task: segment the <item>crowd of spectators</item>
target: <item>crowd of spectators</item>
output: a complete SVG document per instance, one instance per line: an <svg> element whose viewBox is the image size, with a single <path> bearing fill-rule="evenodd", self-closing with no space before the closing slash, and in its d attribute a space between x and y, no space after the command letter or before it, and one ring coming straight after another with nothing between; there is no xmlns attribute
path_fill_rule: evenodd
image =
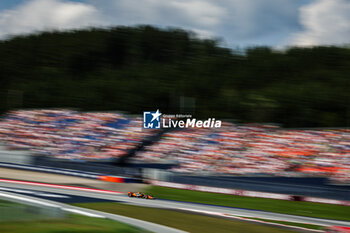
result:
<svg viewBox="0 0 350 233"><path fill-rule="evenodd" d="M86 113L68 110L21 110L9 112L0 122L0 139L9 149L27 149L38 154L43 154L59 158L63 158L81 160L118 158L124 155L131 149L133 149L143 141L145 137L151 135L154 131L142 131L142 118L128 118L120 114L113 113L87 112Z"/></svg>
<svg viewBox="0 0 350 233"><path fill-rule="evenodd" d="M133 160L141 162L162 163L174 162L179 164L171 170L180 172L193 173L238 174L286 174L303 175L307 174L320 175L325 175L341 181L350 181L350 129L333 129L307 130L285 129L269 125L239 125L223 122L221 128L198 128L176 129L168 131L158 140L136 153ZM129 118L121 114L93 112L81 112L69 110L21 110L9 112L0 122L0 139L8 148L17 149L27 149L35 153L61 158L82 160L118 158L126 154L131 150L136 148L147 138L156 134L157 130L142 129L142 118Z"/></svg>
<svg viewBox="0 0 350 233"><path fill-rule="evenodd" d="M304 175L325 175L343 181L350 181L350 129L320 130L298 130L284 129L269 125L238 125L223 123L222 128L202 129L184 129L171 131L163 135L161 140L136 154L135 160L151 162L178 162L179 166L173 168L173 171L195 173L257 174Z"/></svg>

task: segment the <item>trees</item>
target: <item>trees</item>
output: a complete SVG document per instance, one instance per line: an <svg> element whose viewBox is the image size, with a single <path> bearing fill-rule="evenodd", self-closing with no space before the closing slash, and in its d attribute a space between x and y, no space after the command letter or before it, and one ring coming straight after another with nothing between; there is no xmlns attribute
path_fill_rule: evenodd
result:
<svg viewBox="0 0 350 233"><path fill-rule="evenodd" d="M26 108L71 107L87 110L122 110L138 114L145 110L160 109L165 113L180 113L180 103L183 98L191 100L191 109L197 118L206 118L210 117L235 119L242 122L272 122L294 127L309 126L349 126L350 120L350 49L334 47L291 48L283 52L264 47L249 48L244 53L237 54L229 49L220 47L216 40L200 40L190 33L179 29L159 29L148 26L138 27L118 27L107 29L93 29L63 32L46 32L39 34L17 37L0 42L0 112L16 107ZM21 101L12 93L21 93Z"/></svg>

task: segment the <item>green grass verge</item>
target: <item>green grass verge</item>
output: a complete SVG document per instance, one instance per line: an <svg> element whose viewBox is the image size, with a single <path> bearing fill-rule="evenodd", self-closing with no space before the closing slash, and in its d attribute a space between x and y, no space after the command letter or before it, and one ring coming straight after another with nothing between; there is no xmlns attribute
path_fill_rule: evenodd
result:
<svg viewBox="0 0 350 233"><path fill-rule="evenodd" d="M89 217L78 215L70 215L70 217L65 219L57 220L42 220L38 221L12 222L1 222L0 227L0 232L3 233L113 233L117 232L124 233L133 233L142 232L142 230L111 220L96 218Z"/></svg>
<svg viewBox="0 0 350 233"><path fill-rule="evenodd" d="M20 205L20 204L8 201L4 200L1 200L0 198L0 207L5 206L16 205Z"/></svg>
<svg viewBox="0 0 350 233"><path fill-rule="evenodd" d="M55 215L48 215L40 211L36 211L38 210L38 208L31 206L21 204L17 203L0 200L0 224L3 222L20 220L21 221L29 221L49 219L55 219L59 218Z"/></svg>
<svg viewBox="0 0 350 233"><path fill-rule="evenodd" d="M350 221L350 206L344 206L327 204L306 202L301 202L278 200L263 198L244 197L231 195L211 193L195 191L154 186L150 186L146 192L152 194L157 198L174 200L192 202L209 204L233 207L253 209L273 212L287 214L332 219L343 220Z"/></svg>
<svg viewBox="0 0 350 233"><path fill-rule="evenodd" d="M211 233L215 232L226 233L240 233L244 232L255 233L283 233L292 232L292 231L275 227L268 226L240 221L236 221L228 219L219 218L201 215L168 210L144 207L115 203L110 202L106 203L101 202L99 203L84 203L74 204L78 206L126 216L164 225L193 233Z"/></svg>
<svg viewBox="0 0 350 233"><path fill-rule="evenodd" d="M284 225L292 226L301 227L309 229L324 230L324 227L322 226L315 225L311 224L307 224L291 222L281 221L273 220L258 218L244 217L242 216L243 218L262 221L266 222L275 223L276 223Z"/></svg>

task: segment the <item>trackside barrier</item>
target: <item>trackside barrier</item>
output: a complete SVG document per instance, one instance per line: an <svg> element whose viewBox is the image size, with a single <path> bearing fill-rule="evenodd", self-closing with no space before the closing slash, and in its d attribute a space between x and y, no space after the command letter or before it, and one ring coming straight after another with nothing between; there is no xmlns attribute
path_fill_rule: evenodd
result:
<svg viewBox="0 0 350 233"><path fill-rule="evenodd" d="M135 178L116 176L111 176L111 175L88 172L76 170L58 168L41 166L32 166L19 164L7 163L1 163L0 161L0 167L17 169L30 171L41 172L57 174L64 175L73 176L91 179L95 179L109 182L122 183L140 183L143 181L142 180Z"/></svg>
<svg viewBox="0 0 350 233"><path fill-rule="evenodd" d="M197 191L225 194L250 197L266 198L282 200L300 201L313 202L339 205L350 206L350 201L344 201L336 200L321 198L310 197L281 194L275 193L261 192L244 190L234 189L220 188L204 186L192 185L176 183L160 181L156 180L150 180L147 182L153 185L165 187L181 189Z"/></svg>

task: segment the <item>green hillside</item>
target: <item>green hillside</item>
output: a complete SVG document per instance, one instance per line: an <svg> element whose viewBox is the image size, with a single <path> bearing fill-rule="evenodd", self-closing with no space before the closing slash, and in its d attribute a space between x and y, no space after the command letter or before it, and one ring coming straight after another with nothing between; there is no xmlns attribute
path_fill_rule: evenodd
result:
<svg viewBox="0 0 350 233"><path fill-rule="evenodd" d="M198 118L234 119L239 122L270 122L279 123L287 127L350 126L350 49L337 47L291 48L283 52L264 47L249 48L240 53L218 46L219 42L212 40L200 40L191 33L177 29L159 29L148 26L139 27L119 27L107 29L94 29L64 32L47 32L33 35L17 37L0 42L0 111L4 112L14 108L36 108L69 107L85 110L120 110L138 114L146 110L160 109L164 113L182 113L189 112Z"/></svg>

